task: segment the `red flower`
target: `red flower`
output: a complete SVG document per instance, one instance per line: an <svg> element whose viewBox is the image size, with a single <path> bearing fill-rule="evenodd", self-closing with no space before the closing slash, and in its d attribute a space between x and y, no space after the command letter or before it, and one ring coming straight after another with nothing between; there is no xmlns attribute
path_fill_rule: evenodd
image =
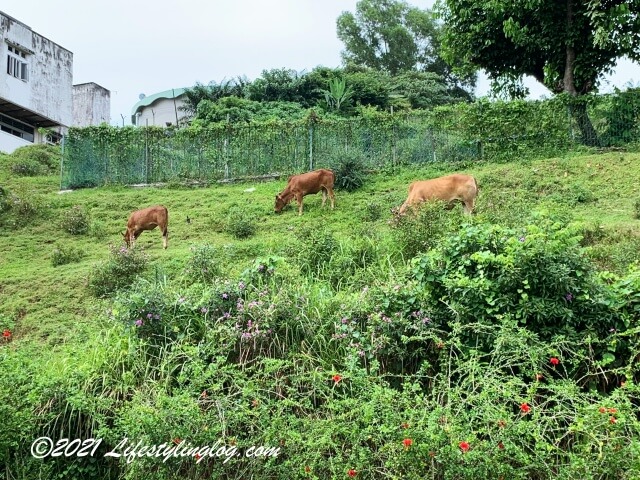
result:
<svg viewBox="0 0 640 480"><path fill-rule="evenodd" d="M342 379L341 375L337 374L333 376L332 379L335 383L335 384L339 383Z"/></svg>
<svg viewBox="0 0 640 480"><path fill-rule="evenodd" d="M609 423L614 424L618 421L617 420L616 418L612 416L611 418L610 416Z"/></svg>
<svg viewBox="0 0 640 480"><path fill-rule="evenodd" d="M500 449L504 449L503 441L502 443L501 440L498 444L498 448Z"/></svg>
<svg viewBox="0 0 640 480"><path fill-rule="evenodd" d="M203 457L198 453L196 453L194 457L196 460L197 461L201 458Z"/></svg>
<svg viewBox="0 0 640 480"><path fill-rule="evenodd" d="M349 469L347 473L348 476L351 477L355 477L357 475L357 471L353 469Z"/></svg>
<svg viewBox="0 0 640 480"><path fill-rule="evenodd" d="M606 413L607 409L604 407L600 407L598 411L601 413Z"/></svg>
<svg viewBox="0 0 640 480"><path fill-rule="evenodd" d="M460 450L461 449L465 454L470 448L469 442L463 441L459 443Z"/></svg>
<svg viewBox="0 0 640 480"><path fill-rule="evenodd" d="M183 441L178 437L177 437L173 439L173 444L174 442L177 446L178 445Z"/></svg>
<svg viewBox="0 0 640 480"><path fill-rule="evenodd" d="M11 331L9 329L5 329L2 335L5 340L9 340L12 335Z"/></svg>
<svg viewBox="0 0 640 480"><path fill-rule="evenodd" d="M558 365L560 363L559 359L555 357L551 357L549 361L554 366Z"/></svg>
<svg viewBox="0 0 640 480"><path fill-rule="evenodd" d="M615 408L610 408L609 407L608 412L614 414L612 413L617 413L617 409Z"/></svg>
<svg viewBox="0 0 640 480"><path fill-rule="evenodd" d="M413 444L413 440L409 438L405 438L402 443L403 443L405 450L408 450L411 445Z"/></svg>
<svg viewBox="0 0 640 480"><path fill-rule="evenodd" d="M526 414L530 412L531 407L525 402L520 405L520 409L523 414Z"/></svg>

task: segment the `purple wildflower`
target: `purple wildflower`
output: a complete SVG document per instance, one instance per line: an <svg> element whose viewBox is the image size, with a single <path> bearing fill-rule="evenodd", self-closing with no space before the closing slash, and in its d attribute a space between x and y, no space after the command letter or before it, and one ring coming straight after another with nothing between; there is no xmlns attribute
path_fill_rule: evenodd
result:
<svg viewBox="0 0 640 480"><path fill-rule="evenodd" d="M227 293L223 293L222 296L222 298L226 300L227 298L228 300L228 295Z"/></svg>
<svg viewBox="0 0 640 480"><path fill-rule="evenodd" d="M143 325L143 323L144 323L142 319L138 319L135 321L135 325L139 327Z"/></svg>
<svg viewBox="0 0 640 480"><path fill-rule="evenodd" d="M574 298L572 294L570 292L565 295L565 299L569 302L571 302L573 299Z"/></svg>

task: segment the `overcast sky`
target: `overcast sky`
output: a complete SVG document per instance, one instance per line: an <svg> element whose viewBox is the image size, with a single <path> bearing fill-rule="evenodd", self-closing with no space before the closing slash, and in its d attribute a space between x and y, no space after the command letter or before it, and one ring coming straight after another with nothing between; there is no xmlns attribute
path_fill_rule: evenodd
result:
<svg viewBox="0 0 640 480"><path fill-rule="evenodd" d="M66 0L59 2L48 0L1 0L0 10L22 22L41 35L74 53L74 83L95 82L111 91L111 124L122 124L122 114L126 124L130 124L131 111L141 93L149 95L173 88L193 86L196 82L207 83L245 75L252 81L265 69L286 68L307 72L317 66L338 67L341 63L340 53L343 47L336 34L336 18L344 11L354 12L357 0L183 0L179 2L140 0L114 0L98 2L94 0ZM640 81L640 66L624 60L610 81L602 90L609 91L615 86L624 87L632 80L636 86ZM533 80L529 85L535 98L548 92ZM408 2L421 8L431 8L434 0L412 0ZM486 81L480 80L477 95L485 94L488 86Z"/></svg>

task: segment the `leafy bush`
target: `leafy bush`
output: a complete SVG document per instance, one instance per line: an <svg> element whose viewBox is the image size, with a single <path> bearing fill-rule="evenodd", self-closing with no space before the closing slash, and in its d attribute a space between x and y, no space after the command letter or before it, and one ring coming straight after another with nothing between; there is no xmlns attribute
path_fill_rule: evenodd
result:
<svg viewBox="0 0 640 480"><path fill-rule="evenodd" d="M543 340L559 334L569 335L590 330L604 337L611 328L621 328L616 317L606 305L607 293L594 276L594 269L579 244L580 238L577 231L543 218L535 225L514 229L492 225L469 225L457 234L443 240L437 248L413 261L413 276L429 293L429 307L448 323L455 320L468 323L490 324L506 315L511 315L520 323L538 333Z"/></svg>
<svg viewBox="0 0 640 480"><path fill-rule="evenodd" d="M411 258L436 246L442 238L457 230L463 220L462 213L449 211L445 207L445 203L438 201L424 202L417 208L408 210L406 214L401 215L396 211L391 222L395 241L406 258Z"/></svg>
<svg viewBox="0 0 640 480"><path fill-rule="evenodd" d="M297 262L301 267L302 272L306 275L320 275L328 266L332 257L339 249L339 244L331 232L325 227L306 225L298 230L295 235L297 240L291 253L297 260Z"/></svg>
<svg viewBox="0 0 640 480"><path fill-rule="evenodd" d="M344 190L350 192L357 190L364 184L367 175L366 168L366 163L364 157L360 154L351 152L346 154L336 162L332 169L335 175L335 189Z"/></svg>
<svg viewBox="0 0 640 480"><path fill-rule="evenodd" d="M80 261L85 255L83 250L73 247L57 246L54 250L52 254L51 261L53 267L59 266Z"/></svg>
<svg viewBox="0 0 640 480"><path fill-rule="evenodd" d="M43 170L41 165L34 161L24 160L23 161L12 163L10 168L12 173L19 176L35 176L43 174Z"/></svg>
<svg viewBox="0 0 640 480"><path fill-rule="evenodd" d="M226 231L232 235L237 239L245 239L254 235L257 230L257 224L255 218L245 209L236 207L230 210L227 216L226 227Z"/></svg>
<svg viewBox="0 0 640 480"><path fill-rule="evenodd" d="M2 215L9 211L12 207L11 195L9 191L1 186L0 187L0 215Z"/></svg>
<svg viewBox="0 0 640 480"><path fill-rule="evenodd" d="M83 206L75 205L64 213L61 222L61 228L72 235L84 235L89 231L90 225L90 215Z"/></svg>
<svg viewBox="0 0 640 480"><path fill-rule="evenodd" d="M87 284L90 291L97 297L104 297L110 295L118 290L131 285L138 275L146 270L148 262L148 257L142 249L128 249L123 246L119 247L111 244L110 249L110 258L106 261L94 266L89 275Z"/></svg>
<svg viewBox="0 0 640 480"><path fill-rule="evenodd" d="M191 247L191 254L185 270L187 277L196 282L208 283L221 274L221 250L209 244L204 244Z"/></svg>
<svg viewBox="0 0 640 480"><path fill-rule="evenodd" d="M365 221L374 222L378 220L382 217L383 208L381 204L376 202L367 202L363 211L363 218Z"/></svg>
<svg viewBox="0 0 640 480"><path fill-rule="evenodd" d="M39 144L35 145L30 145L18 148L10 155L11 161L11 170L14 174L24 176L47 175L56 173L59 166L61 154L59 147L45 144Z"/></svg>
<svg viewBox="0 0 640 480"><path fill-rule="evenodd" d="M0 194L0 222L12 228L19 228L28 224L38 217L46 217L48 212L41 196L34 193L23 187L10 192L4 189Z"/></svg>

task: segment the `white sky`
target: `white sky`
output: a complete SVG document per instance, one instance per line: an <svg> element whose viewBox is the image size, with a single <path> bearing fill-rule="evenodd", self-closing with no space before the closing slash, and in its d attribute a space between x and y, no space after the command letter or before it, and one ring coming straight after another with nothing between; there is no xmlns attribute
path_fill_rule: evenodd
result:
<svg viewBox="0 0 640 480"><path fill-rule="evenodd" d="M252 81L264 70L282 67L306 72L319 65L333 68L341 65L340 53L343 47L336 34L336 18L344 11L354 12L357 0L183 0L171 3L161 0L113 0L98 2L94 0L66 0L59 2L48 0L2 0L0 10L26 24L38 33L74 53L74 83L95 82L111 91L111 123L122 125L122 114L126 125L130 124L131 111L141 93L148 95L173 88L190 87L199 82L205 84L245 74ZM640 80L640 66L623 60L608 84L604 84L600 91L611 91L613 86L624 87L632 80L636 86ZM532 80L526 83L531 89L534 99L549 92ZM408 0L410 4L429 9L434 0ZM489 84L481 77L476 95L485 95Z"/></svg>

